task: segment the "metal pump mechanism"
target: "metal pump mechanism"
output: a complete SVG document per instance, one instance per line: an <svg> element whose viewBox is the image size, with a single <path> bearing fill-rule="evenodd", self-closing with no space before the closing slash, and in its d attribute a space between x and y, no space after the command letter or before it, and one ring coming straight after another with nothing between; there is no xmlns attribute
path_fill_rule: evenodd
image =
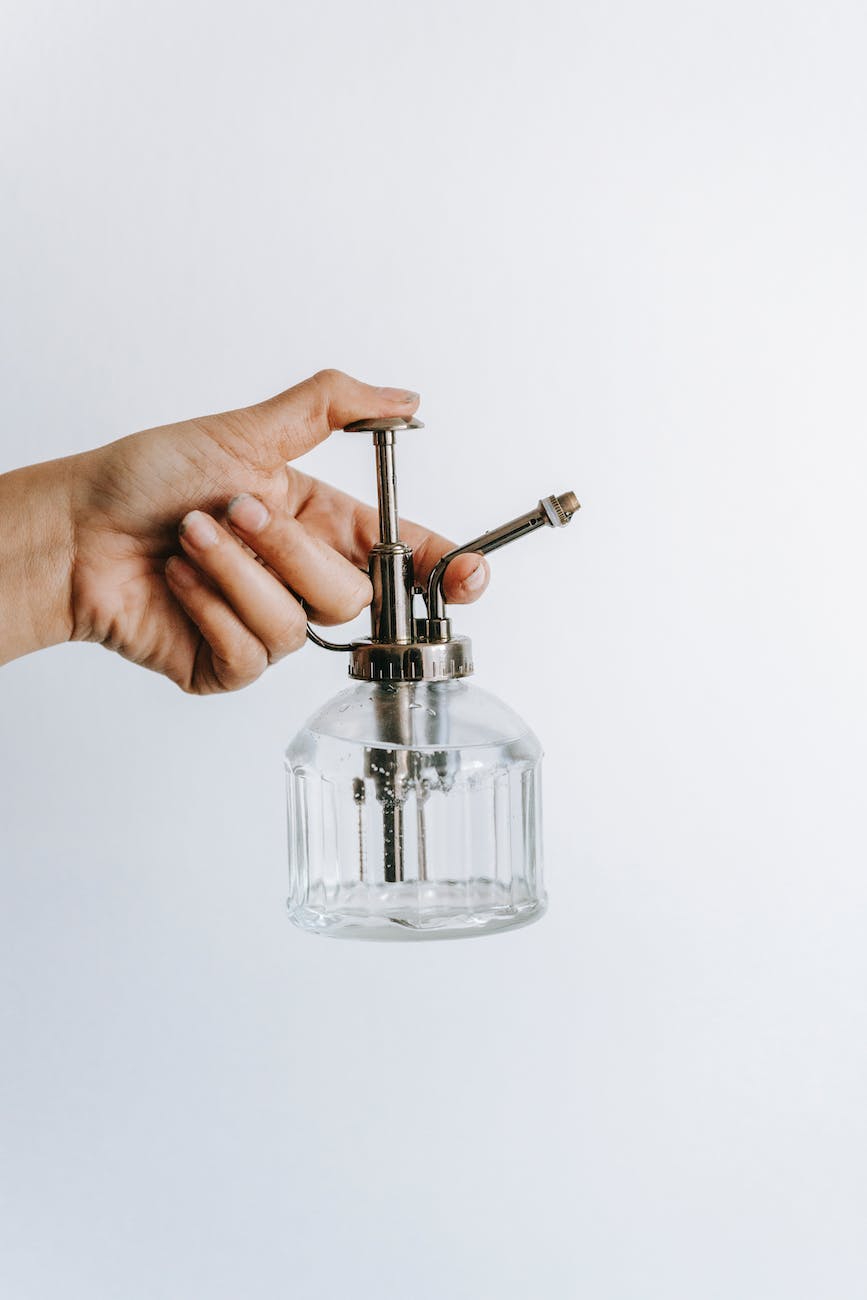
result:
<svg viewBox="0 0 867 1300"><path fill-rule="evenodd" d="M444 554L432 571L425 591L415 584L412 551L399 537L395 456L396 433L425 427L417 419L383 418L356 421L346 426L347 431L372 433L376 456L379 521L379 540L370 551L368 569L373 588L370 637L339 645L325 640L308 625L307 637L321 648L351 653L349 674L353 679L391 683L443 681L466 677L474 671L470 638L453 634L445 605L442 582L449 562L464 553L487 554L544 526L564 527L581 506L572 491L542 498L532 510ZM424 597L425 617L416 618L413 612L413 598L417 593Z"/></svg>

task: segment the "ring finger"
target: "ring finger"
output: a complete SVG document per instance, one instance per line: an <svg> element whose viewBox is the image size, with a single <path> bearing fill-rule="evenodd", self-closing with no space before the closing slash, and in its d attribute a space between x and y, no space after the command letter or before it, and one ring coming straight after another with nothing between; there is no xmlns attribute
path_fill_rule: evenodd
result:
<svg viewBox="0 0 867 1300"><path fill-rule="evenodd" d="M245 625L265 645L271 663L302 646L306 638L306 616L300 604L281 582L265 569L208 515L200 511L192 511L182 520L179 531L181 546L185 552L220 591Z"/></svg>

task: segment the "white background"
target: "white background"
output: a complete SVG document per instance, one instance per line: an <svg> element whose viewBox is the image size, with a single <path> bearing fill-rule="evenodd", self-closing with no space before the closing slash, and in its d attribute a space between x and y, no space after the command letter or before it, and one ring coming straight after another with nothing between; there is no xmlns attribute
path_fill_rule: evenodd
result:
<svg viewBox="0 0 867 1300"><path fill-rule="evenodd" d="M524 510L542 494L574 487L585 506L575 524L495 556L490 594L460 622L474 636L479 679L526 715L545 744L549 916L531 929L474 943L386 947L313 940L287 925L281 750L312 708L343 685L341 662L308 648L239 696L198 700L92 646L61 647L2 669L0 760L0 1293L11 1300L235 1300L239 1297L496 1300L861 1300L867 1290L865 695L866 18L862 4L836 2L352 3L5 1L1 30L2 468L90 447L138 428L255 401L326 365L422 391L427 433L400 449L401 507L459 540ZM369 449L339 435L307 460L311 470L371 499Z"/></svg>

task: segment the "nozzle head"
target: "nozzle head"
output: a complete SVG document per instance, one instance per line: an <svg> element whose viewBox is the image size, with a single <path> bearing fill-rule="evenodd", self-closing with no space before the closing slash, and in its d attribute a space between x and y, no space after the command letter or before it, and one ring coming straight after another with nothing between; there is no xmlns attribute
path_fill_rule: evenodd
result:
<svg viewBox="0 0 867 1300"><path fill-rule="evenodd" d="M556 527L561 527L569 523L573 516L580 508L580 504L575 493L570 490L557 496L550 496L542 499L540 504L546 515L549 523Z"/></svg>

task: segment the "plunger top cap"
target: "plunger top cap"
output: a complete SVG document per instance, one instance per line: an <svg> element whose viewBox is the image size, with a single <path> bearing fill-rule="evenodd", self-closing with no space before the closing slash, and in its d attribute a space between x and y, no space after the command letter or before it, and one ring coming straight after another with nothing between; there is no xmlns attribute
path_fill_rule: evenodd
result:
<svg viewBox="0 0 867 1300"><path fill-rule="evenodd" d="M384 417L382 418L367 418L354 421L344 426L344 431L351 432L375 432L398 431L424 428L423 422L414 418L407 420L400 417Z"/></svg>

